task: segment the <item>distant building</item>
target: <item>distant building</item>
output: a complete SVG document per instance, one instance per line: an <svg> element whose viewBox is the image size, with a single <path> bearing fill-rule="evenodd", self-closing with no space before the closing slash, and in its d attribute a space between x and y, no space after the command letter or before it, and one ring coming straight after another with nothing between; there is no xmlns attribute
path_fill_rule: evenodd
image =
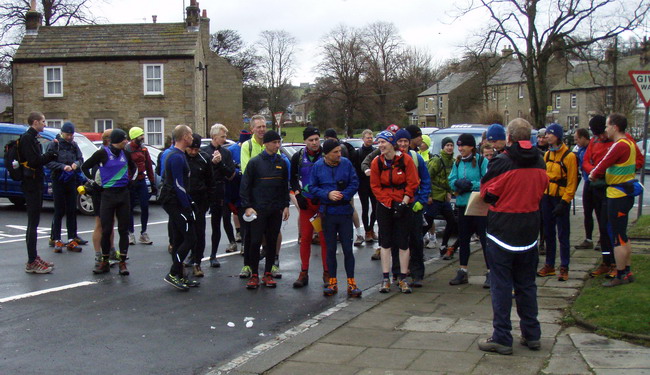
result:
<svg viewBox="0 0 650 375"><path fill-rule="evenodd" d="M511 119L529 116L531 111L530 104L530 98L525 77L521 65L518 60L507 60L500 68L489 80L487 86L487 107L488 111L498 113L503 116L504 124L507 124Z"/></svg>
<svg viewBox="0 0 650 375"><path fill-rule="evenodd" d="M185 23L88 25L56 27L42 27L40 14L33 9L26 14L26 33L14 57L13 67L14 117L16 122L25 122L29 113L36 110L44 113L50 127L60 127L64 121L73 121L80 131L98 132L117 127L124 129L139 126L145 130L145 143L161 146L177 124L186 124L205 136L213 122L223 123L235 132L242 128L242 88L241 73L209 49L209 21L205 9L202 16L195 0L191 0Z"/></svg>
<svg viewBox="0 0 650 375"><path fill-rule="evenodd" d="M476 114L481 105L481 85L477 73L473 72L464 72L460 73L452 73L423 92L418 95L418 122L421 127L435 127L444 128L454 124L465 123L472 123L476 121Z"/></svg>

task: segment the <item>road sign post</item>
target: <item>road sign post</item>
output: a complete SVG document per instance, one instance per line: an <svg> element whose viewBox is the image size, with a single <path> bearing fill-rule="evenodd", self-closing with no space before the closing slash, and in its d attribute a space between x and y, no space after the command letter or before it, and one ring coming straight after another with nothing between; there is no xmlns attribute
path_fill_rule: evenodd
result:
<svg viewBox="0 0 650 375"><path fill-rule="evenodd" d="M645 107L645 112L643 130L643 150L644 162L641 169L640 180L641 183L644 187L645 179L645 157L647 156L648 144L648 128L650 104L650 71L629 71L628 73ZM642 215L643 203L643 190L639 196L637 219Z"/></svg>

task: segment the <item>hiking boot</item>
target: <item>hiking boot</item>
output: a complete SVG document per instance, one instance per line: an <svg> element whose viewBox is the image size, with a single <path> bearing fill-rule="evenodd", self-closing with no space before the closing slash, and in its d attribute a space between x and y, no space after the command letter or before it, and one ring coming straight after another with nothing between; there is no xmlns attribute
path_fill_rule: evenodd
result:
<svg viewBox="0 0 650 375"><path fill-rule="evenodd" d="M96 263L94 268L93 271L94 274L101 274L110 272L110 266L108 262L104 260L100 261L101 262Z"/></svg>
<svg viewBox="0 0 650 375"><path fill-rule="evenodd" d="M210 267L213 268L219 268L221 265L217 258L211 258L209 259Z"/></svg>
<svg viewBox="0 0 650 375"><path fill-rule="evenodd" d="M449 285L457 285L464 284L468 283L468 274L467 270L459 269L456 275L453 279L449 281Z"/></svg>
<svg viewBox="0 0 650 375"><path fill-rule="evenodd" d="M53 268L52 267L47 265L38 259L35 259L34 261L30 263L26 263L25 270L26 274L27 273L46 274L52 272Z"/></svg>
<svg viewBox="0 0 650 375"><path fill-rule="evenodd" d="M539 249L539 255L546 255L546 249L544 241L539 244L538 251Z"/></svg>
<svg viewBox="0 0 650 375"><path fill-rule="evenodd" d="M252 274L252 275L246 285L246 288L249 289L257 289L259 286L259 278L257 274Z"/></svg>
<svg viewBox="0 0 650 375"><path fill-rule="evenodd" d="M610 265L609 273L604 277L608 279L612 279L616 278L617 274L617 269L615 264L611 264L613 265Z"/></svg>
<svg viewBox="0 0 650 375"><path fill-rule="evenodd" d="M197 264L193 266L193 276L196 277L204 277L204 273L201 268L201 266Z"/></svg>
<svg viewBox="0 0 650 375"><path fill-rule="evenodd" d="M53 247L55 246L55 242L57 242L51 238L48 241L48 242L49 247Z"/></svg>
<svg viewBox="0 0 650 375"><path fill-rule="evenodd" d="M371 255L371 260L380 260L381 258L381 249L379 248L377 248L374 253L375 254Z"/></svg>
<svg viewBox="0 0 650 375"><path fill-rule="evenodd" d="M307 285L308 285L309 280L308 273L307 271L301 271L299 275L297 280L293 283L293 288L301 288Z"/></svg>
<svg viewBox="0 0 650 375"><path fill-rule="evenodd" d="M511 355L513 352L512 348L513 347L495 343L491 337L487 339L479 341L478 346L480 350L488 352L495 352L499 354L506 355Z"/></svg>
<svg viewBox="0 0 650 375"><path fill-rule="evenodd" d="M82 237L77 236L72 239L79 245L82 246L88 244L88 241L81 238Z"/></svg>
<svg viewBox="0 0 650 375"><path fill-rule="evenodd" d="M541 346L541 344L540 340L528 340L523 337L522 337L520 341L520 344L527 347L531 350L535 351L540 350Z"/></svg>
<svg viewBox="0 0 650 375"><path fill-rule="evenodd" d="M188 278L184 277L180 279L181 281L182 282L189 287L196 287L200 286L200 282L193 280L189 280Z"/></svg>
<svg viewBox="0 0 650 375"><path fill-rule="evenodd" d="M273 278L281 279L282 278L282 274L280 270L279 266L274 264L271 269L270 275L271 274Z"/></svg>
<svg viewBox="0 0 650 375"><path fill-rule="evenodd" d="M182 291L187 291L189 290L189 286L185 284L182 280L182 279L177 276L171 274L167 274L164 278L163 280L177 289L181 290Z"/></svg>
<svg viewBox="0 0 650 375"><path fill-rule="evenodd" d="M54 253L62 253L62 248L66 246L62 241L58 240L55 241L54 249Z"/></svg>
<svg viewBox="0 0 650 375"><path fill-rule="evenodd" d="M567 281L569 277L568 268L568 267L561 266L560 269L558 279L558 281Z"/></svg>
<svg viewBox="0 0 650 375"><path fill-rule="evenodd" d="M142 232L139 238L139 242L143 244L152 245L153 243L146 232Z"/></svg>
<svg viewBox="0 0 650 375"><path fill-rule="evenodd" d="M237 232L235 238L235 242L241 243L242 242L242 238L240 232Z"/></svg>
<svg viewBox="0 0 650 375"><path fill-rule="evenodd" d="M592 240L590 239L584 239L583 242L575 246L576 249L593 249L594 245Z"/></svg>
<svg viewBox="0 0 650 375"><path fill-rule="evenodd" d="M130 245L134 245L136 244L135 235L133 233L129 233L129 243Z"/></svg>
<svg viewBox="0 0 650 375"><path fill-rule="evenodd" d="M412 293L412 289L411 288L408 284L405 279L403 279L399 281L398 286L401 292L405 294L409 294Z"/></svg>
<svg viewBox="0 0 650 375"><path fill-rule="evenodd" d="M390 291L391 286L390 279L386 278L385 277L382 281L380 289L380 293L389 293Z"/></svg>
<svg viewBox="0 0 650 375"><path fill-rule="evenodd" d="M355 246L361 246L364 240L364 237L360 235L356 235L353 244Z"/></svg>
<svg viewBox="0 0 650 375"><path fill-rule="evenodd" d="M77 253L82 251L82 249L74 240L70 240L66 246L68 251L73 252L77 252Z"/></svg>
<svg viewBox="0 0 650 375"><path fill-rule="evenodd" d="M628 284L634 281L633 275L631 278L627 276L632 274L630 273L629 273L622 278L620 278L616 277L602 284L603 287L612 287L621 285Z"/></svg>
<svg viewBox="0 0 650 375"><path fill-rule="evenodd" d="M413 288L422 288L423 286L422 279L416 278L412 278L410 285Z"/></svg>
<svg viewBox="0 0 650 375"><path fill-rule="evenodd" d="M609 273L611 268L610 265L607 265L603 262L594 270L589 273L589 276L593 278L593 277L597 277Z"/></svg>
<svg viewBox="0 0 650 375"><path fill-rule="evenodd" d="M456 249L452 246L452 247L447 248L446 252L442 259L445 260L451 260L453 257Z"/></svg>
<svg viewBox="0 0 650 375"><path fill-rule="evenodd" d="M331 296L337 293L338 292L337 279L338 278L330 278L327 286L323 291L324 296Z"/></svg>
<svg viewBox="0 0 650 375"><path fill-rule="evenodd" d="M347 281L347 293L348 297L357 298L361 297L362 293L362 292L357 286L354 278L348 278Z"/></svg>
<svg viewBox="0 0 650 375"><path fill-rule="evenodd" d="M486 289L490 289L491 286L490 281L490 273L489 271L485 273L485 280L483 284L483 288Z"/></svg>
<svg viewBox="0 0 650 375"><path fill-rule="evenodd" d="M537 276L544 277L557 275L554 267L550 265L546 264L545 264L543 268L542 268L537 272Z"/></svg>
<svg viewBox="0 0 650 375"><path fill-rule="evenodd" d="M49 262L45 261L39 256L38 255L35 259L35 261L37 261L43 264L47 267L51 267L54 268L54 264L53 262Z"/></svg>
<svg viewBox="0 0 650 375"><path fill-rule="evenodd" d="M126 276L130 274L130 273L126 266L126 262L122 261L121 260L118 264L119 272L118 270L119 275Z"/></svg>
<svg viewBox="0 0 650 375"><path fill-rule="evenodd" d="M233 242L229 244L226 249L226 253L238 252L238 247L236 242Z"/></svg>
<svg viewBox="0 0 650 375"><path fill-rule="evenodd" d="M328 271L323 271L322 279L323 281L324 287L328 287L327 286L329 282L330 276Z"/></svg>
<svg viewBox="0 0 650 375"><path fill-rule="evenodd" d="M373 231L371 231L371 234L374 241L378 241L379 239L378 235Z"/></svg>
<svg viewBox="0 0 650 375"><path fill-rule="evenodd" d="M364 241L368 243L374 242L373 233L372 231L367 231L365 234Z"/></svg>
<svg viewBox="0 0 650 375"><path fill-rule="evenodd" d="M275 288L277 286L277 282L274 280L274 276L272 276L271 272L266 272L263 277L261 281L261 283L267 287L271 288Z"/></svg>
<svg viewBox="0 0 650 375"><path fill-rule="evenodd" d="M244 266L240 272L239 277L242 278L250 278L251 276L252 271L250 267L251 266ZM256 276L257 278L257 275ZM258 281L259 283L259 280Z"/></svg>

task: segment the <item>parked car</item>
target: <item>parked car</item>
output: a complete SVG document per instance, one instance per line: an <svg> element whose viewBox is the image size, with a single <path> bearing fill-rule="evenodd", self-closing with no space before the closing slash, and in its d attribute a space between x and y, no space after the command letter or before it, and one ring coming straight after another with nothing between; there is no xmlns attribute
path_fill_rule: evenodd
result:
<svg viewBox="0 0 650 375"><path fill-rule="evenodd" d="M432 132L433 133L440 129L437 127L422 127L421 130L423 135L426 135L431 136Z"/></svg>
<svg viewBox="0 0 650 375"><path fill-rule="evenodd" d="M646 173L650 173L650 139L647 140L648 146L647 144L648 150L646 150L645 159L645 164L644 168L646 172ZM638 145L640 151L643 152L643 141L639 141L638 143L637 141L637 147Z"/></svg>
<svg viewBox="0 0 650 375"><path fill-rule="evenodd" d="M20 125L0 123L0 164L0 197L8 198L12 203L18 206L23 206L25 202L19 181L15 181L11 179L4 163L4 145L11 141L20 137L28 128L26 125ZM79 146L85 160L89 158L98 148L81 133L74 133L74 139ZM79 195L77 201L77 207L82 214L89 215L93 215L93 208L91 196ZM60 133L59 129L46 128L40 135L43 151L45 152L49 143ZM45 167L45 175L43 191L43 198L47 200L52 200L52 184L50 178L51 171Z"/></svg>
<svg viewBox="0 0 650 375"><path fill-rule="evenodd" d="M292 157L292 156L301 149L305 147L305 144L301 143L283 143L281 146L280 150L290 161Z"/></svg>
<svg viewBox="0 0 650 375"><path fill-rule="evenodd" d="M207 146L207 145L211 143L211 138L202 138L201 141L201 147ZM226 142L223 146L227 148L236 143L236 142L233 141L229 139L226 139Z"/></svg>
<svg viewBox="0 0 650 375"><path fill-rule="evenodd" d="M346 142L353 146L356 149L358 149L362 147L363 145L363 141L362 139L350 138L348 139L342 139L341 142Z"/></svg>
<svg viewBox="0 0 650 375"><path fill-rule="evenodd" d="M441 141L446 137L451 137L455 145L460 134L467 133L472 134L474 137L478 146L481 142L483 133L488 129L489 125L475 124L460 124L458 125L453 125L449 128L443 128L433 132L430 136L432 142L429 150L433 154L438 154L441 149ZM537 142L537 130L533 129L531 135L531 142L536 145ZM457 147L454 147L454 156L458 156L459 154Z"/></svg>

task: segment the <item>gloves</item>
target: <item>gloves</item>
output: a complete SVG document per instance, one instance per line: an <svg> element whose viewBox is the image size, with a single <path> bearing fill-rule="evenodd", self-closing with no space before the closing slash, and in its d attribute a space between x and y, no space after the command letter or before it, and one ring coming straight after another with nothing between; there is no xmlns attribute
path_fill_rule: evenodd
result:
<svg viewBox="0 0 650 375"><path fill-rule="evenodd" d="M417 212L423 209L423 205L420 202L416 202L413 206L412 210L414 211L412 212Z"/></svg>
<svg viewBox="0 0 650 375"><path fill-rule="evenodd" d="M563 200L561 200L555 207L552 212L553 216L559 217L564 215L569 205L569 203Z"/></svg>
<svg viewBox="0 0 650 375"><path fill-rule="evenodd" d="M299 208L303 210L306 210L308 207L308 203L306 198L301 194L296 194L295 197Z"/></svg>
<svg viewBox="0 0 650 375"><path fill-rule="evenodd" d="M469 179L463 178L455 181L455 186L457 190L460 194L472 191L472 183Z"/></svg>
<svg viewBox="0 0 650 375"><path fill-rule="evenodd" d="M493 204L497 202L499 198L499 197L493 194L489 193L487 193L484 198L484 201L489 204Z"/></svg>
<svg viewBox="0 0 650 375"><path fill-rule="evenodd" d="M407 213L410 208L408 205L402 202L393 202L392 205L392 209L394 210L393 217L396 218L403 218Z"/></svg>

